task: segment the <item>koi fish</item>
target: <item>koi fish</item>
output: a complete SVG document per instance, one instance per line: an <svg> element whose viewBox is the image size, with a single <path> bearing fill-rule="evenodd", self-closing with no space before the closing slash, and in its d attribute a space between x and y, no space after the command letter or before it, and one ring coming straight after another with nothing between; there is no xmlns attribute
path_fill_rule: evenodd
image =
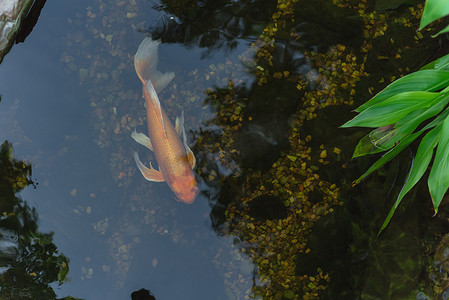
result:
<svg viewBox="0 0 449 300"><path fill-rule="evenodd" d="M143 95L147 116L148 131L149 137L134 130L131 136L135 141L153 151L159 166L159 170L156 170L151 164L149 169L140 161L137 151L133 153L138 168L142 174L147 180L155 182L161 182L166 181L171 190L175 193L177 200L181 201L188 204L193 203L199 191L192 169L193 169L196 163L195 156L187 144L184 126L184 114L182 113L181 117L176 119L175 128L171 123L161 105L157 93L163 89L174 77L174 73L167 73L163 74L157 70L159 42L147 37L141 43L134 58L134 63L136 72L143 84Z"/></svg>

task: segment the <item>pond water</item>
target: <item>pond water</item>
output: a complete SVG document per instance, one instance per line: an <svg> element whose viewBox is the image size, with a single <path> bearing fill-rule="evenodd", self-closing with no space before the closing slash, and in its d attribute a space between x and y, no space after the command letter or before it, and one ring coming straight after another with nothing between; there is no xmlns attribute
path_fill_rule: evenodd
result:
<svg viewBox="0 0 449 300"><path fill-rule="evenodd" d="M29 267L11 283L3 278L1 291L15 299L51 299L39 292L51 287L58 299L70 296L82 299L130 299L131 292L147 288L158 300L165 299L407 299L431 299L444 291L448 271L433 265L434 251L449 225L444 204L438 217L432 218L432 205L424 186L418 186L404 202L386 232L377 237L378 230L401 187L414 149L407 150L402 156L358 186L352 187L350 183L365 171L374 158L351 159L353 148L367 130L337 128L353 116L351 110L371 97L393 79L414 70L445 51L445 41L430 40L430 34L416 35L420 5L391 7L375 13L375 1L323 1L312 5L299 1L205 1L80 0L46 2L36 26L24 43L15 45L0 66L0 141L10 141L15 159L31 163L34 186L30 185L18 194L25 204L36 208L38 233L54 232L52 242L68 260L68 279L61 275L66 263L58 259L57 268L36 273ZM198 162L194 170L200 192L193 204L179 203L166 183L147 182L137 168L132 154L137 151L143 163L158 165L153 153L130 138L134 129L147 133L146 116L141 83L134 70L133 57L141 41L148 35L160 40L158 70L177 74L158 97L171 122L184 111L187 140ZM2 263L2 276L10 276L7 268L15 268L15 262ZM16 287L31 278L32 293ZM16 258L28 256L17 250ZM1 245L4 254L10 242ZM11 236L21 235L18 229ZM54 279L44 277L48 272Z"/></svg>

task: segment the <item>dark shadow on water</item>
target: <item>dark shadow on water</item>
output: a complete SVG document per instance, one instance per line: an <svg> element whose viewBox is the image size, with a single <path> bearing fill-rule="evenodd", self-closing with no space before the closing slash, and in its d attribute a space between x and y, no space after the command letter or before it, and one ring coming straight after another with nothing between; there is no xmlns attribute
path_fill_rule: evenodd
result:
<svg viewBox="0 0 449 300"><path fill-rule="evenodd" d="M156 298L149 292L151 291L141 288L143 289L137 290L139 291L134 291L131 295L132 300L156 300Z"/></svg>

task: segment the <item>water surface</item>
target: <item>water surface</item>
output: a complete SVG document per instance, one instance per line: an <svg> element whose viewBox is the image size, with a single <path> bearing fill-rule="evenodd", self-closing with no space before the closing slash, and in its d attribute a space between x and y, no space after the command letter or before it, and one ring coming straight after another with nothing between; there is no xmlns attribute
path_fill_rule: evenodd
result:
<svg viewBox="0 0 449 300"><path fill-rule="evenodd" d="M410 157L407 153L396 163L355 189L349 184L369 166L369 158L350 162L353 147L366 131L337 129L352 116L351 110L382 88L393 78L428 61L432 49L416 46L414 29L418 21L409 6L401 6L395 10L372 13L372 7L355 7L342 0L339 7L323 0L320 9L300 2L232 1L202 1L194 3L182 1L84 1L47 2L34 30L24 43L15 45L0 66L0 139L12 142L15 158L31 163L36 189L30 186L20 193L23 200L38 211L40 232L54 232L53 241L59 251L70 259L69 282L52 285L58 297L71 296L84 299L129 299L132 292L143 288L148 289L159 299L242 299L246 297L274 299L390 299L411 299L430 293L428 276L422 276L429 262L424 244L435 247L434 237L446 224L420 225L417 220L430 218L431 205L428 199L409 206L391 225L392 229L378 239L375 235L404 179ZM188 141L199 162L195 171L201 191L193 205L176 202L166 183L148 183L136 169L132 154L137 150L143 162L156 164L153 153L131 140L133 128L146 133L146 117L141 96L141 84L134 71L133 58L139 44L149 34L161 41L159 70L176 72L174 80L160 95L162 105L172 121L184 111ZM405 274L407 285L394 274ZM427 48L438 47L428 40Z"/></svg>

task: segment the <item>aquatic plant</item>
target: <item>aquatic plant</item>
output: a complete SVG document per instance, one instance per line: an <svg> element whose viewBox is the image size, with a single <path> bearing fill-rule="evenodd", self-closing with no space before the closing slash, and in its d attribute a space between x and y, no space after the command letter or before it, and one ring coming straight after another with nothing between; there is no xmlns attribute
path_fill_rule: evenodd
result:
<svg viewBox="0 0 449 300"><path fill-rule="evenodd" d="M416 184L422 177L427 169L434 155L434 149L437 148L435 156L428 180L428 185L434 208L436 214L445 193L449 187L449 158L447 151L449 144L449 109L447 105L449 101L449 54L426 65L419 70L393 82L363 105L356 109L359 114L351 120L346 123L341 127L369 127L376 128L360 140L354 151L353 158L370 154L388 151L361 176L355 182L356 184L388 162L420 136L426 133L421 140L411 167L403 187L380 229L379 233L387 226L402 199ZM425 5L420 25L420 30L435 21L449 14L449 2L442 0L428 0ZM449 25L436 34L435 36L449 31ZM422 123L434 117L430 123Z"/></svg>

